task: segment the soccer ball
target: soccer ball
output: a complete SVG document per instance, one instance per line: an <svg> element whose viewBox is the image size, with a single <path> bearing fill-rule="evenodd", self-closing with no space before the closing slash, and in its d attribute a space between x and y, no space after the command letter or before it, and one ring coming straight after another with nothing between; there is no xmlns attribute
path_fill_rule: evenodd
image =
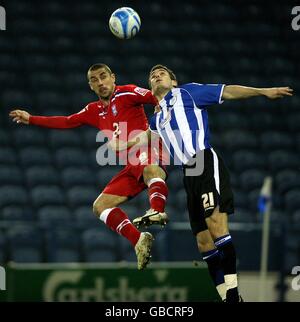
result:
<svg viewBox="0 0 300 322"><path fill-rule="evenodd" d="M136 11L131 8L127 7L123 7L114 11L111 16L109 20L109 27L112 33L117 37L123 39L129 39L133 37L139 32L141 25L141 21L139 16Z"/></svg>

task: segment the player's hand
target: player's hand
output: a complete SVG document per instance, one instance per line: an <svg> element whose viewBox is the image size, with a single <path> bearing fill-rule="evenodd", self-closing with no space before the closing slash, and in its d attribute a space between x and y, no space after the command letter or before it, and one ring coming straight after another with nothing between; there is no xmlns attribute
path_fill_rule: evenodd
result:
<svg viewBox="0 0 300 322"><path fill-rule="evenodd" d="M264 89L264 93L263 94L270 99L274 99L281 98L285 96L292 96L293 94L293 89L292 89L288 87L276 87L272 88L268 88Z"/></svg>
<svg viewBox="0 0 300 322"><path fill-rule="evenodd" d="M10 112L9 115L12 119L14 123L15 122L20 123L28 125L29 123L30 114L27 112L23 110L14 110Z"/></svg>

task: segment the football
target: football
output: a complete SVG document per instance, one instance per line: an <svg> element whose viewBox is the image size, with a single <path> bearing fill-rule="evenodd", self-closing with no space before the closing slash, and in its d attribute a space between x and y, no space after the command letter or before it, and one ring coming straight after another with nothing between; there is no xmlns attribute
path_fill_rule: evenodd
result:
<svg viewBox="0 0 300 322"><path fill-rule="evenodd" d="M114 11L111 16L109 20L109 27L112 33L117 37L121 39L129 39L133 37L139 32L141 25L141 20L137 12L131 8L127 7L123 7Z"/></svg>

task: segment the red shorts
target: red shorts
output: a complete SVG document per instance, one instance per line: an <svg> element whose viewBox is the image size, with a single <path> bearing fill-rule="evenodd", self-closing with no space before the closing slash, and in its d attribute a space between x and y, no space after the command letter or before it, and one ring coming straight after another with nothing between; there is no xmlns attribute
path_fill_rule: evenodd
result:
<svg viewBox="0 0 300 322"><path fill-rule="evenodd" d="M156 164L158 165L167 173L165 166L163 164L161 156L157 158L157 162L153 162L151 159L151 163L147 162L147 160L150 160L148 153L148 158L141 160L142 162L136 165L127 164L124 169L114 176L104 189L103 192L104 193L113 195L124 196L131 198L135 196L147 188L147 187L143 180L143 174L144 168L150 164Z"/></svg>

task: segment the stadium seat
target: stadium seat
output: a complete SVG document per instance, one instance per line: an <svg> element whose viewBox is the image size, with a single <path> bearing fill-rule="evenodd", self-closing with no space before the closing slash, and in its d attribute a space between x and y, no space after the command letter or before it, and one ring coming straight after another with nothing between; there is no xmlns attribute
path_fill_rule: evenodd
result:
<svg viewBox="0 0 300 322"><path fill-rule="evenodd" d="M37 217L40 225L45 228L50 227L65 227L70 225L73 224L74 218L71 214L68 208L64 206L44 206L38 210Z"/></svg>
<svg viewBox="0 0 300 322"><path fill-rule="evenodd" d="M254 169L250 169L245 171L240 175L240 184L243 190L245 191L249 191L255 188L261 188L262 185L266 176L266 173L263 171Z"/></svg>
<svg viewBox="0 0 300 322"><path fill-rule="evenodd" d="M285 193L289 190L295 189L299 187L300 177L300 175L298 171L289 169L287 169L280 172L276 175L275 180L276 189L280 194L284 194Z"/></svg>
<svg viewBox="0 0 300 322"><path fill-rule="evenodd" d="M75 209L73 213L72 212L72 216L75 216L76 222L77 227L80 228L84 229L91 228L95 228L102 225L101 224L100 219L95 216L92 209L92 206L82 206L80 207Z"/></svg>
<svg viewBox="0 0 300 322"><path fill-rule="evenodd" d="M297 189L288 191L284 196L285 207L288 212L293 212L299 208L300 193L300 189L299 188Z"/></svg>
<svg viewBox="0 0 300 322"><path fill-rule="evenodd" d="M34 167L30 167L25 170L25 176L27 184L30 187L34 187L38 185L59 185L60 183L59 171L54 168L55 167L49 166L32 166Z"/></svg>
<svg viewBox="0 0 300 322"><path fill-rule="evenodd" d="M269 168L272 172L276 173L281 170L290 169L295 169L295 170L299 168L299 160L300 162L298 155L293 152L289 152L284 150L277 150L270 152L270 153L268 157L269 164Z"/></svg>
<svg viewBox="0 0 300 322"><path fill-rule="evenodd" d="M0 165L8 165L10 166L17 163L17 155L14 149L9 147L1 147L0 152Z"/></svg>
<svg viewBox="0 0 300 322"><path fill-rule="evenodd" d="M244 192L240 190L235 190L234 188L233 192L234 196L234 203L235 207L240 208L248 209L248 203L247 194Z"/></svg>
<svg viewBox="0 0 300 322"><path fill-rule="evenodd" d="M0 265L4 265L2 264L6 263L7 257L7 243L5 234L2 231L0 234Z"/></svg>
<svg viewBox="0 0 300 322"><path fill-rule="evenodd" d="M262 188L256 188L258 189L253 189L253 190L248 192L248 203L246 207L248 209L254 213L258 213L258 205L259 197L261 189Z"/></svg>
<svg viewBox="0 0 300 322"><path fill-rule="evenodd" d="M277 149L283 147L288 148L292 148L293 146L293 139L288 134L284 133L269 131L271 132L264 132L261 136L261 148L265 150Z"/></svg>
<svg viewBox="0 0 300 322"><path fill-rule="evenodd" d="M31 189L31 198L32 202L35 207L40 207L48 205L62 205L66 203L66 201L64 195L64 191L57 186L45 185L41 186L37 186Z"/></svg>
<svg viewBox="0 0 300 322"><path fill-rule="evenodd" d="M117 234L109 230L106 227L102 229L100 228L95 228L84 231L82 235L82 242L83 252L84 258L86 262L112 262L116 261L118 256L116 243L117 239Z"/></svg>
<svg viewBox="0 0 300 322"><path fill-rule="evenodd" d="M6 185L8 186L2 185L4 186L0 186L0 209L5 206L14 205L24 205L28 204L28 196L27 192L23 186Z"/></svg>
<svg viewBox="0 0 300 322"><path fill-rule="evenodd" d="M246 148L253 149L257 148L258 144L256 136L253 133L245 131L239 130L232 130L224 133L223 138L224 146L228 149L234 150L243 148L244 149Z"/></svg>
<svg viewBox="0 0 300 322"><path fill-rule="evenodd" d="M69 167L62 170L62 184L67 187L77 185L91 185L95 184L95 178L94 174L89 168L85 167Z"/></svg>
<svg viewBox="0 0 300 322"><path fill-rule="evenodd" d="M60 227L53 230L48 230L46 234L46 240L47 262L58 262L62 263L69 262L77 262L81 261L81 257L79 239L77 230L73 229L64 228Z"/></svg>
<svg viewBox="0 0 300 322"><path fill-rule="evenodd" d="M19 222L23 221L32 220L34 219L33 212L29 209L26 207L17 206L11 205L13 206L7 206L3 208L2 209L2 213L0 214L0 218L5 221L19 221Z"/></svg>
<svg viewBox="0 0 300 322"><path fill-rule="evenodd" d="M20 147L20 148L28 146L37 146L44 147L48 145L48 143L46 140L46 136L42 130L34 127L22 127L14 130L13 135L16 146Z"/></svg>
<svg viewBox="0 0 300 322"><path fill-rule="evenodd" d="M81 138L79 134L74 130L54 130L56 131L51 131L49 134L49 140L50 146L54 149L69 147L80 147L82 144Z"/></svg>
<svg viewBox="0 0 300 322"><path fill-rule="evenodd" d="M178 192L176 194L176 198L173 199L173 202L170 203L171 206L175 207L179 210L186 210L187 204L187 195L185 189L181 188L183 189L178 190Z"/></svg>
<svg viewBox="0 0 300 322"><path fill-rule="evenodd" d="M10 133L1 129L0 130L0 148L1 150L4 146L7 147L12 144L12 142L11 138Z"/></svg>
<svg viewBox="0 0 300 322"><path fill-rule="evenodd" d="M71 207L87 206L91 207L94 201L98 196L100 193L95 188L88 186L84 187L80 186L76 186L68 190L67 194L67 198L68 202Z"/></svg>
<svg viewBox="0 0 300 322"><path fill-rule="evenodd" d="M233 158L234 170L239 173L250 168L254 169L252 168L262 169L266 166L264 158L263 160L258 153L254 151L242 149L234 153Z"/></svg>
<svg viewBox="0 0 300 322"><path fill-rule="evenodd" d="M0 181L1 185L22 185L24 182L24 180L22 172L19 167L13 166L4 166L0 168Z"/></svg>
<svg viewBox="0 0 300 322"><path fill-rule="evenodd" d="M52 159L50 151L46 148L40 148L33 146L29 146L31 147L22 148L19 155L21 163L26 168L30 166L37 165L43 166L46 165L51 165L52 161Z"/></svg>
<svg viewBox="0 0 300 322"><path fill-rule="evenodd" d="M57 149L55 156L57 166L61 167L74 166L88 166L87 157L85 153L82 149L78 148L62 148L58 150Z"/></svg>
<svg viewBox="0 0 300 322"><path fill-rule="evenodd" d="M43 261L43 252L42 254L43 239L40 231L32 226L26 225L17 225L8 230L7 235L9 242L9 248L10 260L17 262L28 263L37 263Z"/></svg>

